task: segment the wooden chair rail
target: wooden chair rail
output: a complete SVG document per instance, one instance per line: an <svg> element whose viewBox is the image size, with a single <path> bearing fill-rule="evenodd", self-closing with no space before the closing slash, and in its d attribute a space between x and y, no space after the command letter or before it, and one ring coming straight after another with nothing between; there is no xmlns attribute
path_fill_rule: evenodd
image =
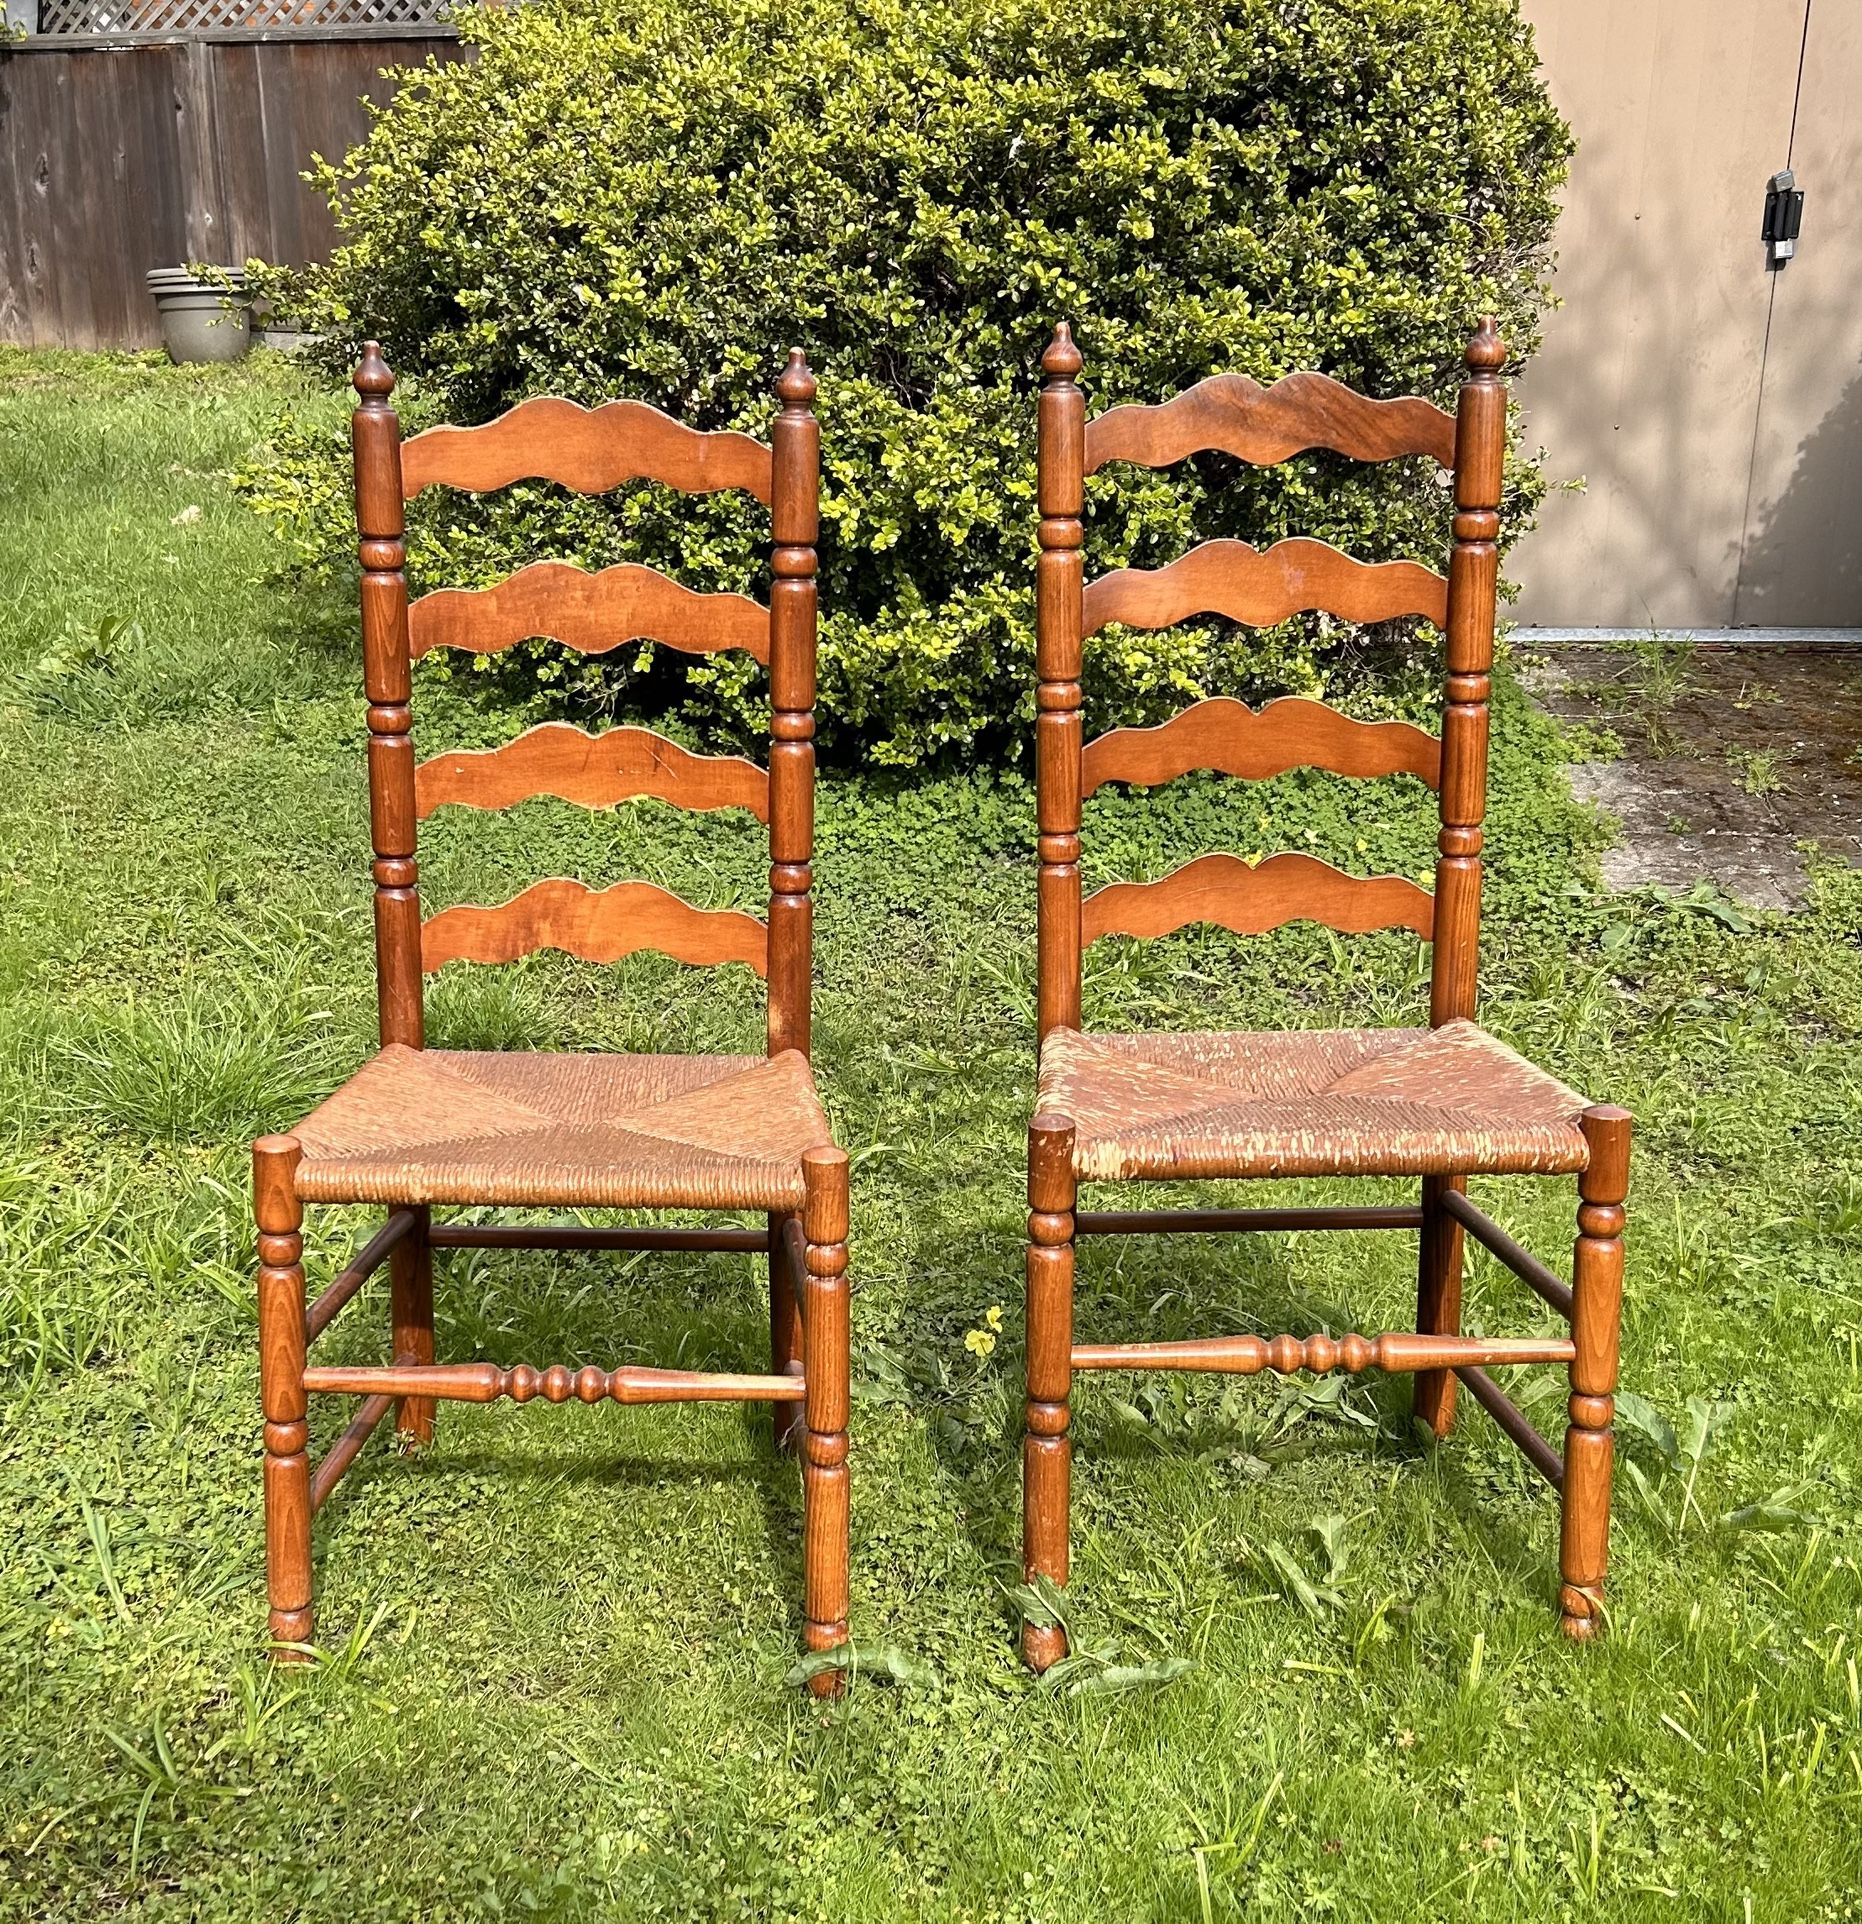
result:
<svg viewBox="0 0 1862 1924"><path fill-rule="evenodd" d="M395 1210L306 1311L306 1342L313 1341L354 1297L395 1248L416 1228L419 1218L413 1210Z"/></svg>
<svg viewBox="0 0 1862 1924"><path fill-rule="evenodd" d="M589 808L607 807L645 795L699 812L739 806L767 824L770 809L768 772L747 758L698 755L652 730L628 725L593 734L562 721L539 724L506 744L488 750L447 752L419 764L415 779L416 815L422 821L447 804L496 811L539 796L551 796Z"/></svg>
<svg viewBox="0 0 1862 1924"><path fill-rule="evenodd" d="M421 926L422 972L431 974L457 960L504 964L541 948L555 948L589 962L609 963L642 950L653 950L695 967L736 961L765 976L767 969L767 926L741 910L701 910L653 884L626 881L597 892L579 881L557 878L537 883L506 903L495 906L463 905L441 911Z"/></svg>
<svg viewBox="0 0 1862 1924"><path fill-rule="evenodd" d="M313 1515L320 1509L381 1422L395 1406L397 1398L387 1392L368 1396L355 1417L312 1471L310 1479L310 1508Z"/></svg>
<svg viewBox="0 0 1862 1924"><path fill-rule="evenodd" d="M1432 935L1434 902L1430 893L1402 876L1354 877L1303 853L1277 853L1254 866L1231 854L1204 855L1154 883L1114 883L1087 897L1081 907L1081 943L1085 947L1111 933L1153 938L1197 922L1210 922L1239 934L1260 934L1296 920L1311 920L1343 933L1360 933L1389 928L1406 927L1427 941Z"/></svg>
<svg viewBox="0 0 1862 1924"><path fill-rule="evenodd" d="M628 1367L608 1372L592 1365L574 1369L562 1364L541 1368L482 1362L412 1366L310 1367L302 1373L305 1391L397 1398L413 1396L480 1403L506 1398L523 1403L538 1397L555 1405L574 1399L591 1404L607 1400L625 1404L691 1401L804 1401L804 1379L795 1376L734 1374Z"/></svg>
<svg viewBox="0 0 1862 1924"><path fill-rule="evenodd" d="M1309 448L1325 448L1359 460L1378 462L1407 455L1426 455L1446 470L1455 467L1455 419L1420 396L1374 400L1322 374L1301 370L1264 387L1246 375L1214 375L1160 405L1116 407L1086 423L1083 472L1090 475L1114 460L1158 469L1202 450L1220 450L1257 466L1273 465Z"/></svg>
<svg viewBox="0 0 1862 1924"><path fill-rule="evenodd" d="M1179 1370L1244 1375L1307 1371L1323 1375L1336 1368L1355 1374L1371 1369L1402 1373L1485 1364L1569 1363L1577 1353L1570 1338L1492 1339L1398 1332L1369 1337L1354 1333L1342 1337L1244 1336L1175 1342L1072 1346L1071 1367L1076 1370L1107 1369Z"/></svg>
<svg viewBox="0 0 1862 1924"><path fill-rule="evenodd" d="M523 479L546 479L583 493L601 493L631 479L650 479L687 493L705 493L740 487L768 506L773 490L772 449L741 432L699 432L642 402L614 400L591 410L566 399L544 396L526 400L490 422L475 427L438 426L412 437L401 447L403 496L408 499L435 484L477 492L494 490Z"/></svg>
<svg viewBox="0 0 1862 1924"><path fill-rule="evenodd" d="M1155 570L1125 568L1105 575L1085 585L1082 603L1083 636L1093 635L1111 622L1148 630L1166 628L1198 614L1218 614L1254 628L1270 627L1300 611L1323 611L1355 623L1372 623L1416 614L1445 629L1447 621L1447 582L1441 575L1413 561L1363 562L1323 542L1296 536L1259 551L1244 540L1207 540L1172 563Z"/></svg>
<svg viewBox="0 0 1862 1924"><path fill-rule="evenodd" d="M1573 1314L1574 1296L1571 1288L1459 1191L1445 1190L1441 1198L1442 1209L1568 1321Z"/></svg>
<svg viewBox="0 0 1862 1924"><path fill-rule="evenodd" d="M480 589L441 588L420 597L408 609L409 650L414 659L440 647L491 655L527 638L547 637L586 654L602 654L633 640L649 639L691 654L740 649L764 664L769 660L770 611L745 594L691 590L653 568L627 562L593 573L566 562L544 561L527 565L491 587Z"/></svg>
<svg viewBox="0 0 1862 1924"><path fill-rule="evenodd" d="M1193 770L1206 769L1243 779L1264 780L1297 767L1314 767L1354 779L1409 773L1436 790L1440 783L1441 744L1438 738L1405 721L1358 721L1317 700L1290 696L1272 701L1258 711L1231 696L1200 700L1157 727L1115 729L1085 746L1082 759L1082 798L1111 781L1156 787Z"/></svg>
<svg viewBox="0 0 1862 1924"><path fill-rule="evenodd" d="M1375 1205L1371 1206L1320 1206L1218 1210L1077 1211L1074 1218L1075 1236L1165 1233L1210 1233L1309 1230L1420 1229L1424 1212L1415 1205Z"/></svg>
<svg viewBox="0 0 1862 1924"><path fill-rule="evenodd" d="M528 1249L573 1251L622 1250L763 1253L769 1248L766 1230L686 1227L612 1227L565 1223L528 1224L516 1223L478 1224L435 1223L427 1239L434 1248Z"/></svg>
<svg viewBox="0 0 1862 1924"><path fill-rule="evenodd" d="M1564 1464L1556 1451L1540 1435L1517 1405L1498 1388L1480 1367L1472 1365L1455 1366L1454 1374L1554 1489L1562 1494L1565 1482Z"/></svg>

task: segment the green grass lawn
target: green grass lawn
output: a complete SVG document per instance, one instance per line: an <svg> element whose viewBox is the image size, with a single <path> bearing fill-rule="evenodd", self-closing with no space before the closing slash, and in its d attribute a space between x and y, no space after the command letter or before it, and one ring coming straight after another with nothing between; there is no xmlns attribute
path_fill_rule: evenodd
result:
<svg viewBox="0 0 1862 1924"><path fill-rule="evenodd" d="M826 779L820 803L817 1060L826 1102L854 1159L854 1626L906 1673L820 1707L786 1681L798 1644L800 1492L760 1410L442 1406L437 1445L417 1460L374 1444L317 1523L321 1664L267 1666L247 1141L291 1121L365 1057L373 1023L359 667L346 598L293 589L230 481L297 377L276 361L192 372L134 360L11 355L0 368L0 1916L891 1918L1098 1920L1244 1917L1835 1920L1862 1915L1862 1531L1862 878L1829 869L1807 915L1746 918L1716 900L1605 899L1592 878L1601 830L1569 801L1552 731L1503 681L1497 713L1486 1020L1567 1080L1637 1112L1611 1638L1579 1651L1555 1635L1555 1505L1477 1409L1439 1450L1411 1435L1403 1381L1092 1377L1076 1394L1075 1632L1087 1662L1041 1685L1016 1660L1022 1141L1032 1093L1032 807L1023 778ZM470 1255L440 1270L443 1357L757 1366L764 1336L758 1270L745 1258ZM1105 1335L1404 1327L1414 1308L1408 1236L1098 1243L1081 1260L1080 1329ZM1250 1026L1415 1020L1424 1003L1416 944L1299 929L1248 942L1210 931L1091 953L1088 1018L1101 1024ZM430 1039L449 1046L760 1048L759 996L745 972L539 959L504 971L452 970L432 990ZM1432 839L1421 789L1300 775L1251 789L1210 779L1088 805L1090 878L1155 872L1207 847L1303 846L1359 869L1424 870ZM424 843L428 904L499 897L551 870L657 879L705 903L757 902L763 865L754 826L642 804L597 817L539 802L499 819L438 820ZM1478 1193L1560 1266L1571 1235L1571 1185L1504 1181ZM1549 1313L1481 1258L1470 1283L1473 1326L1529 1334ZM456 685L416 691L425 752L498 728ZM334 1358L378 1358L386 1304L373 1286L325 1340ZM354 1240L359 1217L312 1218L312 1288ZM1538 1370L1512 1385L1554 1435L1563 1379Z"/></svg>

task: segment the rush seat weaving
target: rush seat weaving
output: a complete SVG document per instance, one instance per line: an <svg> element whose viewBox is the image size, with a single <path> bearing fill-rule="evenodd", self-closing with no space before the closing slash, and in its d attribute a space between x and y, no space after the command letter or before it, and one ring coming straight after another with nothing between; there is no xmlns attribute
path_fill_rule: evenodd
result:
<svg viewBox="0 0 1862 1924"><path fill-rule="evenodd" d="M292 1130L254 1144L268 1581L275 1656L300 1659L313 1633L311 1520L386 1418L409 1446L431 1440L438 1401L767 1401L774 1441L801 1458L803 1638L811 1652L838 1652L848 1639L848 1158L835 1144L810 1071L819 445L814 376L797 348L778 377L771 438L695 429L639 402L530 398L489 423L434 427L403 444L388 365L370 342L355 372L355 458L380 1051ZM768 1262L770 1364L766 1373L435 1359L434 1254L451 1248L741 1252ZM770 509L768 605L734 589L702 592L630 561L597 572L540 560L487 587L408 593L404 503L431 486L483 492L532 477L591 494L640 478L691 494L738 488ZM500 745L415 757L412 662L437 649L490 653L535 636L593 655L642 638L691 653L737 650L769 671L769 760L699 754L646 728L545 722ZM602 965L650 948L690 966L745 966L767 982L764 1055L527 1054L427 1049L423 978L450 967L500 965L546 948ZM696 907L640 879L594 889L575 877L543 878L502 904L455 904L422 919L417 828L439 809L500 810L545 795L597 810L640 797L695 810L738 810L767 828L768 912ZM384 1364L311 1367L307 1349L385 1264L391 1281L392 1354ZM316 1299L305 1303L304 1204L381 1205L388 1216ZM435 1219L449 1207L734 1211L763 1218L758 1227ZM309 1394L359 1396L357 1415L311 1464ZM815 1695L835 1695L843 1674L832 1656L807 1679Z"/></svg>
<svg viewBox="0 0 1862 1924"><path fill-rule="evenodd" d="M304 1150L296 1184L301 1197L322 1202L797 1210L804 1201L803 1153L832 1139L806 1059L791 1049L774 1058L470 1053L389 1046L291 1131Z"/></svg>
<svg viewBox="0 0 1862 1924"><path fill-rule="evenodd" d="M1038 1107L1074 1121L1073 1168L1080 1180L1367 1175L1576 1173L1588 1156L1578 1119L1589 1103L1470 1022L1440 1028L1131 1035L1052 1030L1042 1043Z"/></svg>
<svg viewBox="0 0 1862 1924"><path fill-rule="evenodd" d="M1292 372L1271 385L1220 374L1157 406L1131 405L1087 418L1080 350L1060 325L1043 356L1038 416L1036 659L1038 1109L1029 1129L1023 1565L1029 1582L1065 1583L1069 1571L1070 1393L1076 1371L1105 1369L1413 1371L1415 1417L1444 1437L1463 1386L1561 1495L1559 1617L1568 1636L1585 1640L1602 1629L1630 1126L1624 1110L1589 1102L1475 1023L1487 753L1506 433L1505 349L1488 321L1469 340L1454 414L1421 397L1367 398L1316 372ZM1378 1334L1232 1335L1164 1342L1076 1341L1073 1294L1077 1239L1094 1235L1287 1229L1419 1231L1416 1328ZM1454 510L1446 571L1407 558L1365 562L1297 534L1261 548L1238 538L1207 541L1165 565L1086 576L1086 477L1112 466L1164 467L1208 449L1263 466L1314 448L1362 461L1423 460L1452 473ZM1156 938L1197 923L1253 936L1304 920L1343 934L1402 929L1430 946L1428 1026L1276 1033L1093 1034L1082 1030L1082 953L1103 938ZM1251 707L1229 696L1199 700L1160 724L1083 739L1084 641L1111 625L1152 630L1207 616L1264 627L1306 610L1357 623L1422 619L1441 636L1444 670L1439 734L1406 720L1362 721L1300 696ZM1081 889L1084 804L1110 783L1155 787L1198 769L1259 781L1301 766L1349 779L1407 778L1436 791L1439 819L1432 891L1403 874L1350 875L1303 852L1209 852L1154 880ZM1421 1179L1417 1203L1166 1210L1080 1208L1083 1182L1352 1176ZM1493 1174L1577 1175L1579 1199L1572 1283L1564 1283L1468 1199L1468 1178ZM1460 1329L1464 1237L1473 1236L1570 1323L1569 1337L1471 1337ZM1570 1369L1563 1458L1486 1372L1548 1362ZM1067 1652L1059 1612L1024 1626L1024 1656L1041 1670Z"/></svg>

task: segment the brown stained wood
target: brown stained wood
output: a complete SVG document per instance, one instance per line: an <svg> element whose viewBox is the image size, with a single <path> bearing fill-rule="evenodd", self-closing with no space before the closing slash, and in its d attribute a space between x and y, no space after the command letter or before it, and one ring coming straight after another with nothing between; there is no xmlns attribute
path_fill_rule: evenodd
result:
<svg viewBox="0 0 1862 1924"><path fill-rule="evenodd" d="M765 1248L766 1233L752 1230L663 1227L601 1227L574 1223L510 1224L475 1224L451 1223L432 1225L427 1237L432 1248L536 1249L586 1251L607 1250L697 1251L755 1253Z"/></svg>
<svg viewBox="0 0 1862 1924"><path fill-rule="evenodd" d="M311 1305L306 1317L306 1340L313 1342L370 1278L400 1242L419 1227L420 1213L411 1209L395 1210Z"/></svg>
<svg viewBox="0 0 1862 1924"><path fill-rule="evenodd" d="M1553 1274L1550 1269L1468 1199L1464 1190L1450 1190L1442 1196L1442 1208L1460 1225L1551 1306L1569 1320L1573 1310L1572 1288Z"/></svg>
<svg viewBox="0 0 1862 1924"><path fill-rule="evenodd" d="M1421 1227L1423 1211L1406 1205L1368 1205L1219 1210L1076 1211L1075 1236L1168 1233L1215 1233L1277 1231L1407 1230Z"/></svg>
<svg viewBox="0 0 1862 1924"><path fill-rule="evenodd" d="M1449 1209L1450 1200L1466 1181L1459 1176L1433 1176L1424 1178L1421 1191L1422 1232L1419 1241L1417 1331L1426 1334L1453 1336L1460 1334L1464 1259L1462 1230ZM1412 1415L1440 1440L1452 1431L1455 1416L1457 1377L1451 1369L1433 1369L1417 1373L1412 1386Z"/></svg>
<svg viewBox="0 0 1862 1924"><path fill-rule="evenodd" d="M444 588L420 597L408 611L409 649L415 658L442 647L488 656L532 637L547 637L588 655L602 654L629 642L646 639L692 654L738 649L765 663L769 658L770 611L744 594L695 592L652 568L626 562L593 574L566 562L544 561L531 564L491 587L475 590Z"/></svg>
<svg viewBox="0 0 1862 1924"><path fill-rule="evenodd" d="M1070 1359L1073 1370L1121 1369L1184 1370L1227 1374L1363 1372L1372 1368L1391 1373L1474 1366L1570 1362L1576 1349L1570 1338L1494 1339L1423 1335L1405 1331L1368 1337L1354 1333L1339 1337L1248 1336L1156 1343L1075 1345Z"/></svg>
<svg viewBox="0 0 1862 1924"><path fill-rule="evenodd" d="M627 1404L696 1401L796 1401L804 1395L804 1385L794 1378L630 1367L607 1371L594 1366L504 1367L488 1362L458 1364L314 1367L304 1372L304 1386L312 1392L489 1403L506 1397L520 1404L538 1398L549 1403L610 1401Z"/></svg>
<svg viewBox="0 0 1862 1924"><path fill-rule="evenodd" d="M1076 1183L1071 1169L1075 1127L1066 1117L1037 1115L1030 1126L1028 1145L1029 1240L1026 1257L1026 1326L1023 1464L1023 1565L1025 1582L1043 1578L1060 1587L1068 1581L1070 1550L1070 1415ZM1024 1622L1022 1637L1023 1658L1037 1671L1045 1670L1067 1653L1067 1637L1062 1626Z"/></svg>
<svg viewBox="0 0 1862 1924"><path fill-rule="evenodd" d="M1439 784L1441 745L1437 739L1406 721L1357 721L1314 699L1291 697L1274 700L1258 711L1231 697L1200 700L1154 728L1118 728L1088 744L1083 751L1083 797L1112 781L1155 787L1193 770L1206 769L1243 779L1264 780L1298 767L1315 767L1355 779L1408 773L1433 788Z"/></svg>
<svg viewBox="0 0 1862 1924"><path fill-rule="evenodd" d="M406 444L402 486L408 499L435 484L484 493L523 479L546 479L582 493L602 493L632 479L654 480L688 494L742 488L767 505L771 494L771 453L765 445L740 432L699 432L641 402L614 400L591 410L566 399L544 396L526 400L490 422L475 427L438 426L416 436Z"/></svg>
<svg viewBox="0 0 1862 1924"><path fill-rule="evenodd" d="M1147 630L1166 628L1199 614L1217 614L1251 627L1269 627L1301 611L1324 611L1355 623L1373 623L1416 614L1441 627L1447 620L1448 585L1443 577L1413 561L1362 562L1322 542L1301 537L1280 541L1264 551L1238 540L1209 540L1160 570L1120 569L1086 585L1083 600L1084 633L1091 635L1111 623Z"/></svg>
<svg viewBox="0 0 1862 1924"><path fill-rule="evenodd" d="M377 1394L366 1399L356 1416L326 1453L313 1472L310 1483L310 1502L313 1515L322 1508L338 1482L360 1453L374 1431L395 1406L395 1398L385 1394Z"/></svg>
<svg viewBox="0 0 1862 1924"><path fill-rule="evenodd" d="M843 1150L824 1146L804 1153L804 1270L801 1280L805 1395L804 1424L799 1436L804 1496L804 1640L809 1651L835 1650L849 1641L849 1484L847 1427L850 1407L850 1346L847 1236L849 1227L848 1158ZM843 1686L844 1672L830 1669L809 1678L809 1690L818 1697L838 1696Z"/></svg>
<svg viewBox="0 0 1862 1924"><path fill-rule="evenodd" d="M771 1374L804 1376L801 1312L802 1280L806 1273L806 1241L798 1216L771 1214L764 1236L768 1263ZM793 1405L775 1409L774 1439L778 1448L793 1450L799 1448L803 1418Z"/></svg>
<svg viewBox="0 0 1862 1924"><path fill-rule="evenodd" d="M1204 449L1224 451L1254 465L1273 465L1309 448L1324 448L1361 460L1378 462L1406 455L1425 455L1447 469L1455 462L1454 423L1440 408L1420 397L1373 400L1317 372L1290 373L1266 388L1245 375L1213 376L1160 405L1116 407L1086 424L1085 471L1089 474L1116 460L1158 469Z"/></svg>
<svg viewBox="0 0 1862 1924"><path fill-rule="evenodd" d="M435 1359L435 1339L432 1258L428 1237L430 1210L425 1205L416 1210L416 1231L396 1245L390 1256L393 1359L398 1365L431 1365ZM404 1446L418 1446L431 1442L435 1427L436 1409L432 1398L410 1397L399 1400L393 1425Z"/></svg>
<svg viewBox="0 0 1862 1924"><path fill-rule="evenodd" d="M1354 877L1303 853L1280 853L1252 866L1232 854L1213 854L1197 859L1156 882L1111 884L1086 899L1082 911L1082 940L1086 946L1112 933L1152 938L1198 922L1210 922L1239 934L1260 934L1296 920L1310 920L1347 934L1406 927L1425 940L1432 934L1433 904L1429 893L1402 876Z"/></svg>
<svg viewBox="0 0 1862 1924"><path fill-rule="evenodd" d="M263 1478L270 1625L275 1657L283 1661L303 1660L303 1651L285 1647L308 1644L312 1631L311 1495L305 1374L306 1329L302 1256L302 1207L294 1189L301 1148L292 1136L268 1136L255 1141L252 1152L255 1220L257 1228L260 1383L265 1455Z"/></svg>
<svg viewBox="0 0 1862 1924"><path fill-rule="evenodd" d="M742 807L766 823L769 815L769 777L748 758L698 755L647 728L618 727L594 735L565 722L541 724L496 749L447 752L419 764L416 770L416 813L422 821L447 804L496 811L539 796L551 796L589 808L604 808L636 797L653 797L695 811Z"/></svg>
<svg viewBox="0 0 1862 1924"><path fill-rule="evenodd" d="M1580 1121L1590 1152L1590 1163L1579 1179L1578 1236L1575 1243L1572 1324L1574 1355L1571 1365L1560 1549L1562 1629L1572 1640L1589 1641L1603 1629L1612 1479L1614 1394L1617 1380L1624 1256L1623 1243L1632 1123L1626 1110L1603 1104L1584 1111Z"/></svg>
<svg viewBox="0 0 1862 1924"><path fill-rule="evenodd" d="M1558 1454L1539 1434L1525 1414L1478 1366L1459 1366L1453 1374L1554 1489L1562 1492L1565 1484L1564 1466Z"/></svg>
<svg viewBox="0 0 1862 1924"><path fill-rule="evenodd" d="M700 910L652 884L626 881L597 892L578 881L558 878L537 883L508 902L495 906L462 905L444 910L427 921L422 931L422 962L429 975L457 960L502 964L539 949L553 948L590 962L609 963L642 950L653 950L695 967L737 962L765 974L767 931L763 923L741 911Z"/></svg>

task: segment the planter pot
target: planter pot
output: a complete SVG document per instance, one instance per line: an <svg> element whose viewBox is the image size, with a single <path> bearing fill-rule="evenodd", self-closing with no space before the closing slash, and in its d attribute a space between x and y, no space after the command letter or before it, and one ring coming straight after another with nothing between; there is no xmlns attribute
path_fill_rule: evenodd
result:
<svg viewBox="0 0 1862 1924"><path fill-rule="evenodd" d="M238 269L208 269L200 279L183 266L151 269L145 278L158 307L164 344L172 361L179 363L232 362L245 356L250 344L250 316L243 275Z"/></svg>

